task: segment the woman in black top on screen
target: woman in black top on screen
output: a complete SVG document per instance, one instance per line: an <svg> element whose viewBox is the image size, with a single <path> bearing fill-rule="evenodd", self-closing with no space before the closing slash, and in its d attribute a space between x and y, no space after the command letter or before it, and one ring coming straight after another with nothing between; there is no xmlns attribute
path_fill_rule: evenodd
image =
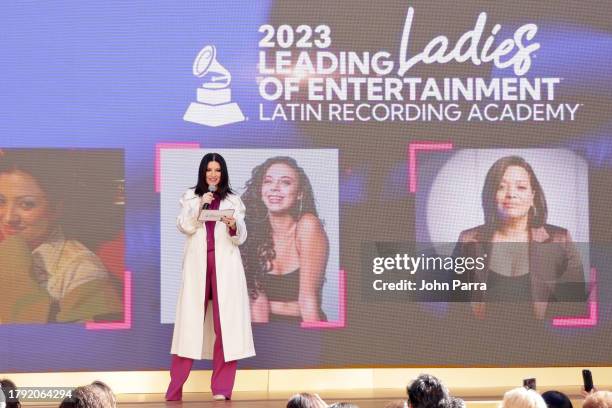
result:
<svg viewBox="0 0 612 408"><path fill-rule="evenodd" d="M483 319L490 315L489 309L500 301L518 302L530 309L527 313L538 319L544 319L550 302L557 300L556 295L562 293L563 286L575 292L574 297L583 294L584 274L579 252L566 229L547 223L548 210L543 188L530 164L518 156L507 156L496 161L488 171L482 193L482 203L485 224L461 232L456 253L460 255L485 258L485 269L468 272L466 277L472 282L487 283L487 291L474 291L470 294L472 311L477 318Z"/></svg>
<svg viewBox="0 0 612 408"><path fill-rule="evenodd" d="M292 157L272 157L253 169L251 178L246 185L246 190L242 197L247 209L246 220L250 234L245 245L244 255L248 287L252 298L251 304L252 322L261 322L272 320L285 320L311 322L326 320L321 308L321 292L329 251L329 243L316 209L311 185L305 173Z"/></svg>

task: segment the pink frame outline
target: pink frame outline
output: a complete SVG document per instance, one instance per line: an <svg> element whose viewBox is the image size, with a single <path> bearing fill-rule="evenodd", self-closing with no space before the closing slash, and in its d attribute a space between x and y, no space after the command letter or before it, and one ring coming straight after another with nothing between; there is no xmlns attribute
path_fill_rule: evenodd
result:
<svg viewBox="0 0 612 408"><path fill-rule="evenodd" d="M193 148L200 148L200 144L196 142L166 142L162 143L157 143L155 146L155 169L154 174L155 192L158 193L161 191L160 180L161 182L161 149L170 149Z"/></svg>
<svg viewBox="0 0 612 408"><path fill-rule="evenodd" d="M123 286L124 290L123 303L123 312L124 318L123 322L111 322L105 323L91 322L87 322L85 326L87 330L120 330L131 329L132 323L132 276L131 272L126 270L124 273Z"/></svg>
<svg viewBox="0 0 612 408"><path fill-rule="evenodd" d="M346 327L346 274L344 270L340 268L338 278L338 285L339 307L339 313L338 320L334 321L322 322L301 322L301 328L308 329L337 329Z"/></svg>
<svg viewBox="0 0 612 408"><path fill-rule="evenodd" d="M575 328L592 327L598 325L598 303L596 278L597 272L595 268L591 268L590 275L590 287L588 303L589 307L589 312L588 316L560 316L552 318L552 325L561 328ZM446 143L442 143L430 141L419 141L408 144L408 172L409 177L408 188L410 193L416 193L418 185L417 180L418 175L417 168L417 151L429 151L452 150L454 145L450 142Z"/></svg>
<svg viewBox="0 0 612 408"><path fill-rule="evenodd" d="M592 267L590 271L590 277L588 307L590 313L586 316L562 316L553 318L552 325L556 327L568 327L572 328L593 327L598 324L598 308L597 285L597 273L596 268Z"/></svg>
<svg viewBox="0 0 612 408"><path fill-rule="evenodd" d="M408 188L410 193L417 193L417 151L429 151L452 150L453 146L452 142L436 142L420 141L411 143L408 146L408 174L409 172Z"/></svg>
<svg viewBox="0 0 612 408"><path fill-rule="evenodd" d="M338 278L339 313L339 320L328 322L301 322L301 328L310 329L329 329L346 328L346 275L344 270L340 268ZM161 189L160 181L161 179L161 149L201 148L200 143L180 142L171 142L169 143L158 143L155 147L155 192L160 193Z"/></svg>

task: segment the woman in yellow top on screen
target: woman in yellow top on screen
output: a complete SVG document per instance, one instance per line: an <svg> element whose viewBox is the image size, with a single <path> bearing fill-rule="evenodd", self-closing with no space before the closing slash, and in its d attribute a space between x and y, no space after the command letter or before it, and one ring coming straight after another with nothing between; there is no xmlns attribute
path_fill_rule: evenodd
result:
<svg viewBox="0 0 612 408"><path fill-rule="evenodd" d="M545 318L548 303L554 300L560 283L578 284L572 289L583 287L584 277L580 256L567 230L547 223L548 210L544 192L531 166L520 156L507 156L496 161L487 173L481 197L485 224L463 231L459 236L458 253L464 256L485 257L485 269L468 271L467 278L472 282L487 282L487 292L475 291L471 292L472 310L477 318L487 318L487 301L522 301L530 306L532 316L541 319Z"/></svg>
<svg viewBox="0 0 612 408"><path fill-rule="evenodd" d="M90 320L116 320L121 318L119 292L99 258L80 242L66 238L60 223L63 212L65 186L68 182L51 166L66 166L59 160L54 161L47 153L21 149L2 151L0 157L0 263L0 323L80 322Z"/></svg>
<svg viewBox="0 0 612 408"><path fill-rule="evenodd" d="M266 322L273 320L316 322L327 320L321 308L321 294L329 252L328 239L317 213L311 184L304 171L292 157L272 157L253 169L251 178L246 184L246 190L242 197L246 207L246 220L250 233L244 253L247 281L252 300L251 309L253 322Z"/></svg>

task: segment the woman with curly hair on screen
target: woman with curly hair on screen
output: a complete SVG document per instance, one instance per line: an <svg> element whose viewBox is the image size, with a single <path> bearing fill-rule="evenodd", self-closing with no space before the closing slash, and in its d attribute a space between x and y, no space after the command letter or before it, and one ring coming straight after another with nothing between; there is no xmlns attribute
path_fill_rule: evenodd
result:
<svg viewBox="0 0 612 408"><path fill-rule="evenodd" d="M246 184L246 190L242 196L247 209L246 219L250 233L243 255L246 267L247 283L251 297L252 321L263 323L271 320L312 322L325 321L326 317L321 308L321 294L329 252L329 243L321 221L318 216L311 183L303 170L292 157L277 156L269 159L253 169L251 178Z"/></svg>

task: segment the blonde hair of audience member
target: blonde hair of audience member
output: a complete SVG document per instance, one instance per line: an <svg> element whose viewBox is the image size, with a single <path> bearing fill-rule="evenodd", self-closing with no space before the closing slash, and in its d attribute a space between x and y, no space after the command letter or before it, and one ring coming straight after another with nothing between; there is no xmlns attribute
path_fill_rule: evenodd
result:
<svg viewBox="0 0 612 408"><path fill-rule="evenodd" d="M73 391L72 396L77 402L77 408L109 408L110 406L106 394L100 387L95 385L89 384L89 385L78 387Z"/></svg>
<svg viewBox="0 0 612 408"><path fill-rule="evenodd" d="M612 392L608 391L597 391L587 396L583 404L583 408L612 408Z"/></svg>
<svg viewBox="0 0 612 408"><path fill-rule="evenodd" d="M104 395L109 407L114 408L116 408L117 404L116 397L111 388L105 383L99 380L92 382L92 386L96 387L103 392Z"/></svg>
<svg viewBox="0 0 612 408"><path fill-rule="evenodd" d="M286 407L289 408L328 408L328 405L322 400L318 394L303 393L299 393L292 396L288 401Z"/></svg>
<svg viewBox="0 0 612 408"><path fill-rule="evenodd" d="M448 398L447 405L450 408L466 408L466 405L464 400L460 398L452 396Z"/></svg>
<svg viewBox="0 0 612 408"><path fill-rule="evenodd" d="M505 393L500 408L547 408L547 406L540 394L533 390L522 387L518 387Z"/></svg>

